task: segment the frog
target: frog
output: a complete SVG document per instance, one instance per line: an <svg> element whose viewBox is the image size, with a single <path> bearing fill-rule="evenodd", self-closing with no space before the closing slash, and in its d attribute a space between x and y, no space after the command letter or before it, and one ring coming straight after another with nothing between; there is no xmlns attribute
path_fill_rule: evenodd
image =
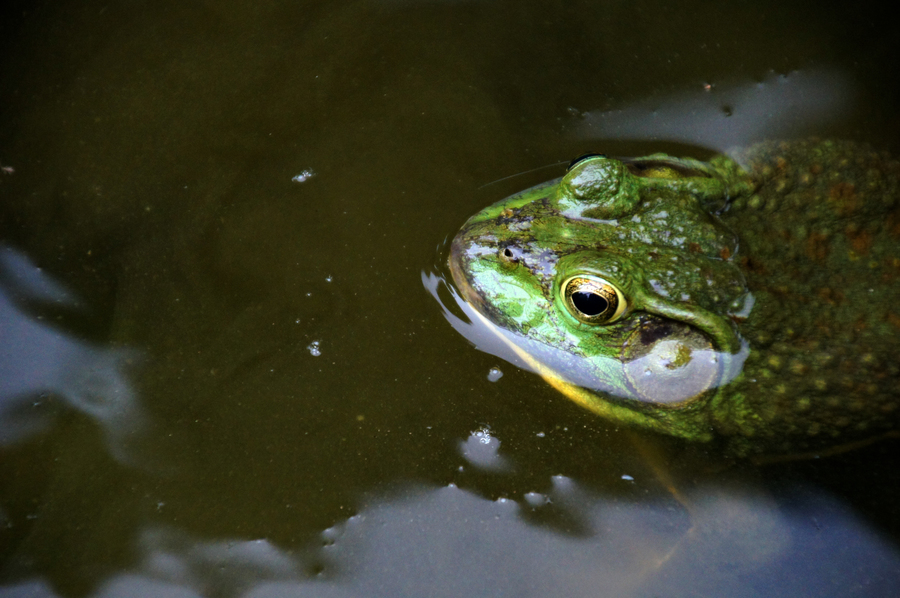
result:
<svg viewBox="0 0 900 598"><path fill-rule="evenodd" d="M470 217L450 243L448 265L454 285L474 313L545 379L576 402L620 427L650 430L737 457L823 453L896 433L900 410L900 206L900 164L893 156L856 141L804 139L761 142L702 160L658 153L632 159L590 153L572 161L563 176L507 197Z"/></svg>

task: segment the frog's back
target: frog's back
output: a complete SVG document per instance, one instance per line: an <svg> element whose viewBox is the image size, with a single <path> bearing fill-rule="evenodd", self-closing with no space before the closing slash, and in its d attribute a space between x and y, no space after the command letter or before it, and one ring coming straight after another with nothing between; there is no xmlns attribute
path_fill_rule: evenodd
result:
<svg viewBox="0 0 900 598"><path fill-rule="evenodd" d="M753 409L721 424L735 426L745 433L770 435L773 444L792 442L785 450L813 449L838 437L849 442L895 427L900 419L900 365L897 358L900 338L900 164L889 156L852 142L812 141L758 144L735 156L754 179L756 192L734 200L721 217L741 236L737 258L756 303L740 327L752 347L745 372L732 391L744 393Z"/></svg>

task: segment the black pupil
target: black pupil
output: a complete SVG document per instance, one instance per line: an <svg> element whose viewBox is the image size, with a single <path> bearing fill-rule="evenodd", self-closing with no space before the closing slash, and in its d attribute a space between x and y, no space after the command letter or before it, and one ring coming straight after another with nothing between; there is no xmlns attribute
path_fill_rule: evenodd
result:
<svg viewBox="0 0 900 598"><path fill-rule="evenodd" d="M571 295L572 304L585 316L591 317L599 315L603 313L608 309L609 305L608 301L603 297L597 293L583 292L576 292Z"/></svg>

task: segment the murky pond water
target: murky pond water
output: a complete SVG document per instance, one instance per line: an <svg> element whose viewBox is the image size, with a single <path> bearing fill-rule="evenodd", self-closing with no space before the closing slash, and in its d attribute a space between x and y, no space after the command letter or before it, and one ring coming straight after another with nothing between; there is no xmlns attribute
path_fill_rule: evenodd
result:
<svg viewBox="0 0 900 598"><path fill-rule="evenodd" d="M17 2L0 10L0 392L0 596L882 596L900 583L897 443L887 442L835 457L765 466L723 464L694 446L619 430L571 404L536 377L473 347L448 324L424 283L443 273L446 241L471 214L506 195L560 174L551 167L501 181L599 148L619 156L664 151L703 158L728 146L772 135L844 137L900 152L893 31L882 14L855 7L822 9L818 3L503 2L386 0L379 2L120 2Z"/></svg>

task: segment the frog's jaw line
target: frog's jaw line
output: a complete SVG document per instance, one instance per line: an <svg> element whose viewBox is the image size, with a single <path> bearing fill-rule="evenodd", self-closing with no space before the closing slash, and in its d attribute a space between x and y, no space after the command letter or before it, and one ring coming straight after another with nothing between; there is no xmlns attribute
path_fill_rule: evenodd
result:
<svg viewBox="0 0 900 598"><path fill-rule="evenodd" d="M478 318L485 327L498 337L523 361L555 389L574 402L584 408L613 422L621 422L650 429L663 434L672 434L671 429L655 419L646 416L627 408L601 399L593 393L581 387L571 383L518 346L503 334L498 327L477 310L473 310L474 315Z"/></svg>

